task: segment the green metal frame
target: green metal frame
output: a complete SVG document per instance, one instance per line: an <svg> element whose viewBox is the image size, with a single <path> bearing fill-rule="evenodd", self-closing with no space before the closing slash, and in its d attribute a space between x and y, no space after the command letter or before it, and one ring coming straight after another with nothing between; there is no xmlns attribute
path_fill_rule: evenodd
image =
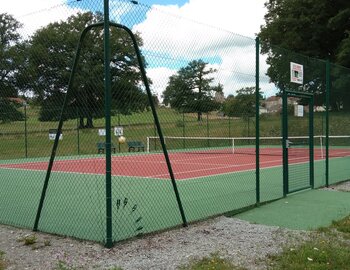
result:
<svg viewBox="0 0 350 270"><path fill-rule="evenodd" d="M110 61L110 41L109 34L111 26L122 29L127 32L132 40L135 52L136 53L141 73L154 119L155 124L160 140L174 191L181 217L183 226L187 226L187 222L175 179L162 132L152 96L146 74L140 51L135 37L131 30L124 25L113 23L109 21L109 0L104 0L104 21L99 23L93 24L86 27L81 34L77 48L73 65L69 80L67 93L65 97L61 112L60 118L54 143L52 150L46 175L38 208L33 229L35 231L37 231L51 173L53 164L55 158L60 136L62 132L63 122L63 116L70 96L72 92L72 87L75 75L83 41L87 33L93 28L103 26L104 30L104 68L105 78L104 82L105 92L105 116L106 138L105 144L106 146L106 241L105 246L110 249L113 245L112 220L112 203L111 158L111 94Z"/></svg>
<svg viewBox="0 0 350 270"><path fill-rule="evenodd" d="M259 87L260 77L260 71L259 67L260 63L259 60L260 56L259 47L260 49L260 44L259 37L257 37L256 40L256 73L255 100L255 106L256 110L255 114L256 118L256 126L255 130L256 142L256 205L260 205L260 140L260 121L259 123L260 117L259 115L260 111L260 95L259 91L260 85Z"/></svg>
<svg viewBox="0 0 350 270"><path fill-rule="evenodd" d="M282 96L282 112L283 116L282 121L282 136L283 158L283 195L285 198L288 194L302 190L310 188L314 189L314 116L313 112L314 102L314 95L311 93L292 91L284 90ZM288 110L287 112L288 103L287 101L288 97L294 97L305 98L309 100L309 186L304 187L299 189L291 190L289 188L289 174L288 151Z"/></svg>

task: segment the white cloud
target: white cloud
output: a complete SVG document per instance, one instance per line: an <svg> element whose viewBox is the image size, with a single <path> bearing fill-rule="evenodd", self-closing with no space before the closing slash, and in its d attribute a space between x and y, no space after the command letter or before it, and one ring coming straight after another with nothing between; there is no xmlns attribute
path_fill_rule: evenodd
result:
<svg viewBox="0 0 350 270"><path fill-rule="evenodd" d="M77 13L80 9L68 7L65 3L65 1L59 0L33 0L29 1L22 1L19 4L18 1L2 1L0 8L0 13L7 13L15 17L19 21L23 24L23 28L19 30L23 37L30 36L36 30L52 22L64 20L70 16Z"/></svg>
<svg viewBox="0 0 350 270"><path fill-rule="evenodd" d="M180 63L183 67L190 61L196 59L203 59L213 65L217 70L215 81L224 84L224 92L226 96L243 87L255 86L255 37L264 21L265 8L262 1L250 0L241 1L223 0L191 0L183 6L171 5L165 6L155 5L147 12L145 21L133 27L134 31L140 32L144 42L143 49L146 53L147 62L160 68L166 69L172 74L178 70ZM261 88L265 87L267 96L272 94L274 87L267 83L262 83ZM267 66L265 62L265 57L261 57L261 65L262 75L266 72ZM156 91L161 90L157 87Z"/></svg>
<svg viewBox="0 0 350 270"><path fill-rule="evenodd" d="M162 101L161 95L167 86L169 79L169 77L175 74L176 72L175 70L164 67L159 67L157 68L151 68L147 69L147 75L152 81L153 82L152 87L152 91L157 94L158 98Z"/></svg>

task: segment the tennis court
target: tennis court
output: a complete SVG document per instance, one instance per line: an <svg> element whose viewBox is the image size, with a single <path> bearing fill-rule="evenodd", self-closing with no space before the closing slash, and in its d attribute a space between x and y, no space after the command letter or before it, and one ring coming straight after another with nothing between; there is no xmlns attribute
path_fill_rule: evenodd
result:
<svg viewBox="0 0 350 270"><path fill-rule="evenodd" d="M255 142L246 143L236 139L233 147L231 141L228 146L206 139L199 144L188 141L179 140L177 147L166 137L169 156L186 216L187 221L196 221L211 216L243 208L256 203ZM176 226L181 224L181 218L164 156L159 150L157 151L113 154L112 159L113 241L118 241L138 235ZM84 155L79 156L58 156L54 163L46 198L38 230L64 235L105 242L105 159L103 155ZM1 220L7 224L32 228L48 165L48 158L3 160L0 165L0 203L5 206L0 213ZM267 201L283 197L282 166L282 151L279 138L273 141L267 139L260 147L260 201ZM343 179L348 173L348 164L350 157L350 147L344 143L329 149L331 179ZM290 149L289 164L297 170L309 162L308 147L296 145ZM324 149L318 144L314 150L316 186L324 185L324 168L325 164ZM308 180L308 174L301 176Z"/></svg>
<svg viewBox="0 0 350 270"><path fill-rule="evenodd" d="M183 152L178 151L169 155L175 176L176 180L181 180L235 172L247 171L255 169L255 148L239 146L233 150L229 148L193 150L193 151L188 150ZM141 153L137 154L112 157L112 176L122 176L165 179L169 179L169 174L164 157L163 153L154 153L146 154ZM52 171L57 172L104 175L105 171L105 159L98 156L94 157L77 157L58 160L54 162ZM260 168L268 168L282 165L282 149L275 146L261 149ZM28 162L24 161L4 164L0 164L0 168L27 170L28 171L45 171L48 166L48 161L34 161ZM295 164L304 163L309 161L309 148L303 147L290 148L289 160L289 164ZM341 157L350 156L350 149L345 148L331 149L329 153L329 157ZM314 156L315 161L324 159L323 149L315 149Z"/></svg>

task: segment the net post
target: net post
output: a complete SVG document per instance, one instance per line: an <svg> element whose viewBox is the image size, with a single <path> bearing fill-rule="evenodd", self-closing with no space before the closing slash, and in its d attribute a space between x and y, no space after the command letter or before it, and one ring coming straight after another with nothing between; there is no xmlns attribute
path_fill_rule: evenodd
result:
<svg viewBox="0 0 350 270"><path fill-rule="evenodd" d="M150 138L148 136L146 137L147 145L146 150L148 154L150 151Z"/></svg>
<svg viewBox="0 0 350 270"><path fill-rule="evenodd" d="M232 138L232 152L234 155L235 151L235 140L236 139Z"/></svg>
<svg viewBox="0 0 350 270"><path fill-rule="evenodd" d="M320 138L320 148L321 154L320 152L321 156L321 160L322 159L324 158L323 145L323 139L322 141L323 135L321 135Z"/></svg>

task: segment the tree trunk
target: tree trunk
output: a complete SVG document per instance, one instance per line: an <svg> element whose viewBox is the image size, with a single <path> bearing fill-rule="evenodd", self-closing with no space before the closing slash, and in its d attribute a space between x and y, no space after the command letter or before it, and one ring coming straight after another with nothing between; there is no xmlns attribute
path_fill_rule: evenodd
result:
<svg viewBox="0 0 350 270"><path fill-rule="evenodd" d="M93 128L93 118L90 116L87 117L87 122L85 128Z"/></svg>
<svg viewBox="0 0 350 270"><path fill-rule="evenodd" d="M202 121L202 112L197 112L197 121Z"/></svg>
<svg viewBox="0 0 350 270"><path fill-rule="evenodd" d="M83 129L84 127L84 119L81 115L79 118L79 129Z"/></svg>

